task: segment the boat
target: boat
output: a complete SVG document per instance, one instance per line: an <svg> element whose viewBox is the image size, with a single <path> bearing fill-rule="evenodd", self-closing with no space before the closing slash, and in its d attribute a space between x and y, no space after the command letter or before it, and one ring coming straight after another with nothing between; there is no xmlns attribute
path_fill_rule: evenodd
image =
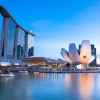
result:
<svg viewBox="0 0 100 100"><path fill-rule="evenodd" d="M0 74L0 77L14 77L14 74L10 73L6 74Z"/></svg>
<svg viewBox="0 0 100 100"><path fill-rule="evenodd" d="M23 73L27 73L29 72L25 70L21 70L17 72Z"/></svg>
<svg viewBox="0 0 100 100"><path fill-rule="evenodd" d="M32 72L35 73L40 73L38 72Z"/></svg>

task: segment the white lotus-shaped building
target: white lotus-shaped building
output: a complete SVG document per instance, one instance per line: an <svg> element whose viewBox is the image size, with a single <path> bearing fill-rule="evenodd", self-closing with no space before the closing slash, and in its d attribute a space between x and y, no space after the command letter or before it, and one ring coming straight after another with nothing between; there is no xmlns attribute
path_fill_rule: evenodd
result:
<svg viewBox="0 0 100 100"><path fill-rule="evenodd" d="M71 64L79 63L80 64L86 64L87 65L92 62L95 58L95 57L91 55L91 46L89 40L84 40L83 39L82 44L79 52L78 49L76 47L75 43L71 43L69 46L69 52L68 52L63 48L61 48L61 54L65 60Z"/></svg>

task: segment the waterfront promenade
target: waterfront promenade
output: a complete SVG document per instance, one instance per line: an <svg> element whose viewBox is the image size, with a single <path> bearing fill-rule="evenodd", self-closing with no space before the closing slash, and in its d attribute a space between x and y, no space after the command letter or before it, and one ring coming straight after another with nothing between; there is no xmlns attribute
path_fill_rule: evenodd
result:
<svg viewBox="0 0 100 100"><path fill-rule="evenodd" d="M10 71L13 72L26 71L30 72L31 73L36 73L34 72L43 73L100 73L100 69L99 68L95 68L93 69L94 68L90 69L78 69L72 68L74 69L62 68L38 68L34 67L36 68L32 67L28 68L29 67L24 68L26 67L19 68L21 67L17 68L11 68Z"/></svg>

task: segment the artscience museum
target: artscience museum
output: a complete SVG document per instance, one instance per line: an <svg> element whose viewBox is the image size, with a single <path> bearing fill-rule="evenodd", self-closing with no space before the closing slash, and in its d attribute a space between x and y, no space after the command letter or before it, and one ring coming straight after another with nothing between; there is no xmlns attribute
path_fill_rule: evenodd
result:
<svg viewBox="0 0 100 100"><path fill-rule="evenodd" d="M69 52L63 48L61 48L61 54L66 61L71 64L81 64L83 68L88 67L88 66L95 58L94 54L93 56L92 54L91 45L89 41L90 40L83 40L82 43L80 50L77 49L75 43L73 43L69 44Z"/></svg>

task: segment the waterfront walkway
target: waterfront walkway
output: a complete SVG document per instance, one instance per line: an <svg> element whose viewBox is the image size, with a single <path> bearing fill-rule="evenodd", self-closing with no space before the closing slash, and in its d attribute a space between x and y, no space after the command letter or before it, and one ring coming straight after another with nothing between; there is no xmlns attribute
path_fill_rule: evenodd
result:
<svg viewBox="0 0 100 100"><path fill-rule="evenodd" d="M75 69L61 68L38 68L34 67L36 68L32 67L31 68L25 67L27 68L23 67L19 67L15 68L16 67L9 69L11 72L16 72L23 71L27 71L32 73L36 72L43 73L100 73L100 69L95 68L97 69Z"/></svg>
<svg viewBox="0 0 100 100"><path fill-rule="evenodd" d="M45 69L41 68L39 69L35 69L31 70L31 72L35 73L33 72L46 73L100 73L100 70L94 70L92 69L93 70L82 69L78 70L80 69L76 70L63 68L64 69L60 68L55 69L51 68Z"/></svg>

